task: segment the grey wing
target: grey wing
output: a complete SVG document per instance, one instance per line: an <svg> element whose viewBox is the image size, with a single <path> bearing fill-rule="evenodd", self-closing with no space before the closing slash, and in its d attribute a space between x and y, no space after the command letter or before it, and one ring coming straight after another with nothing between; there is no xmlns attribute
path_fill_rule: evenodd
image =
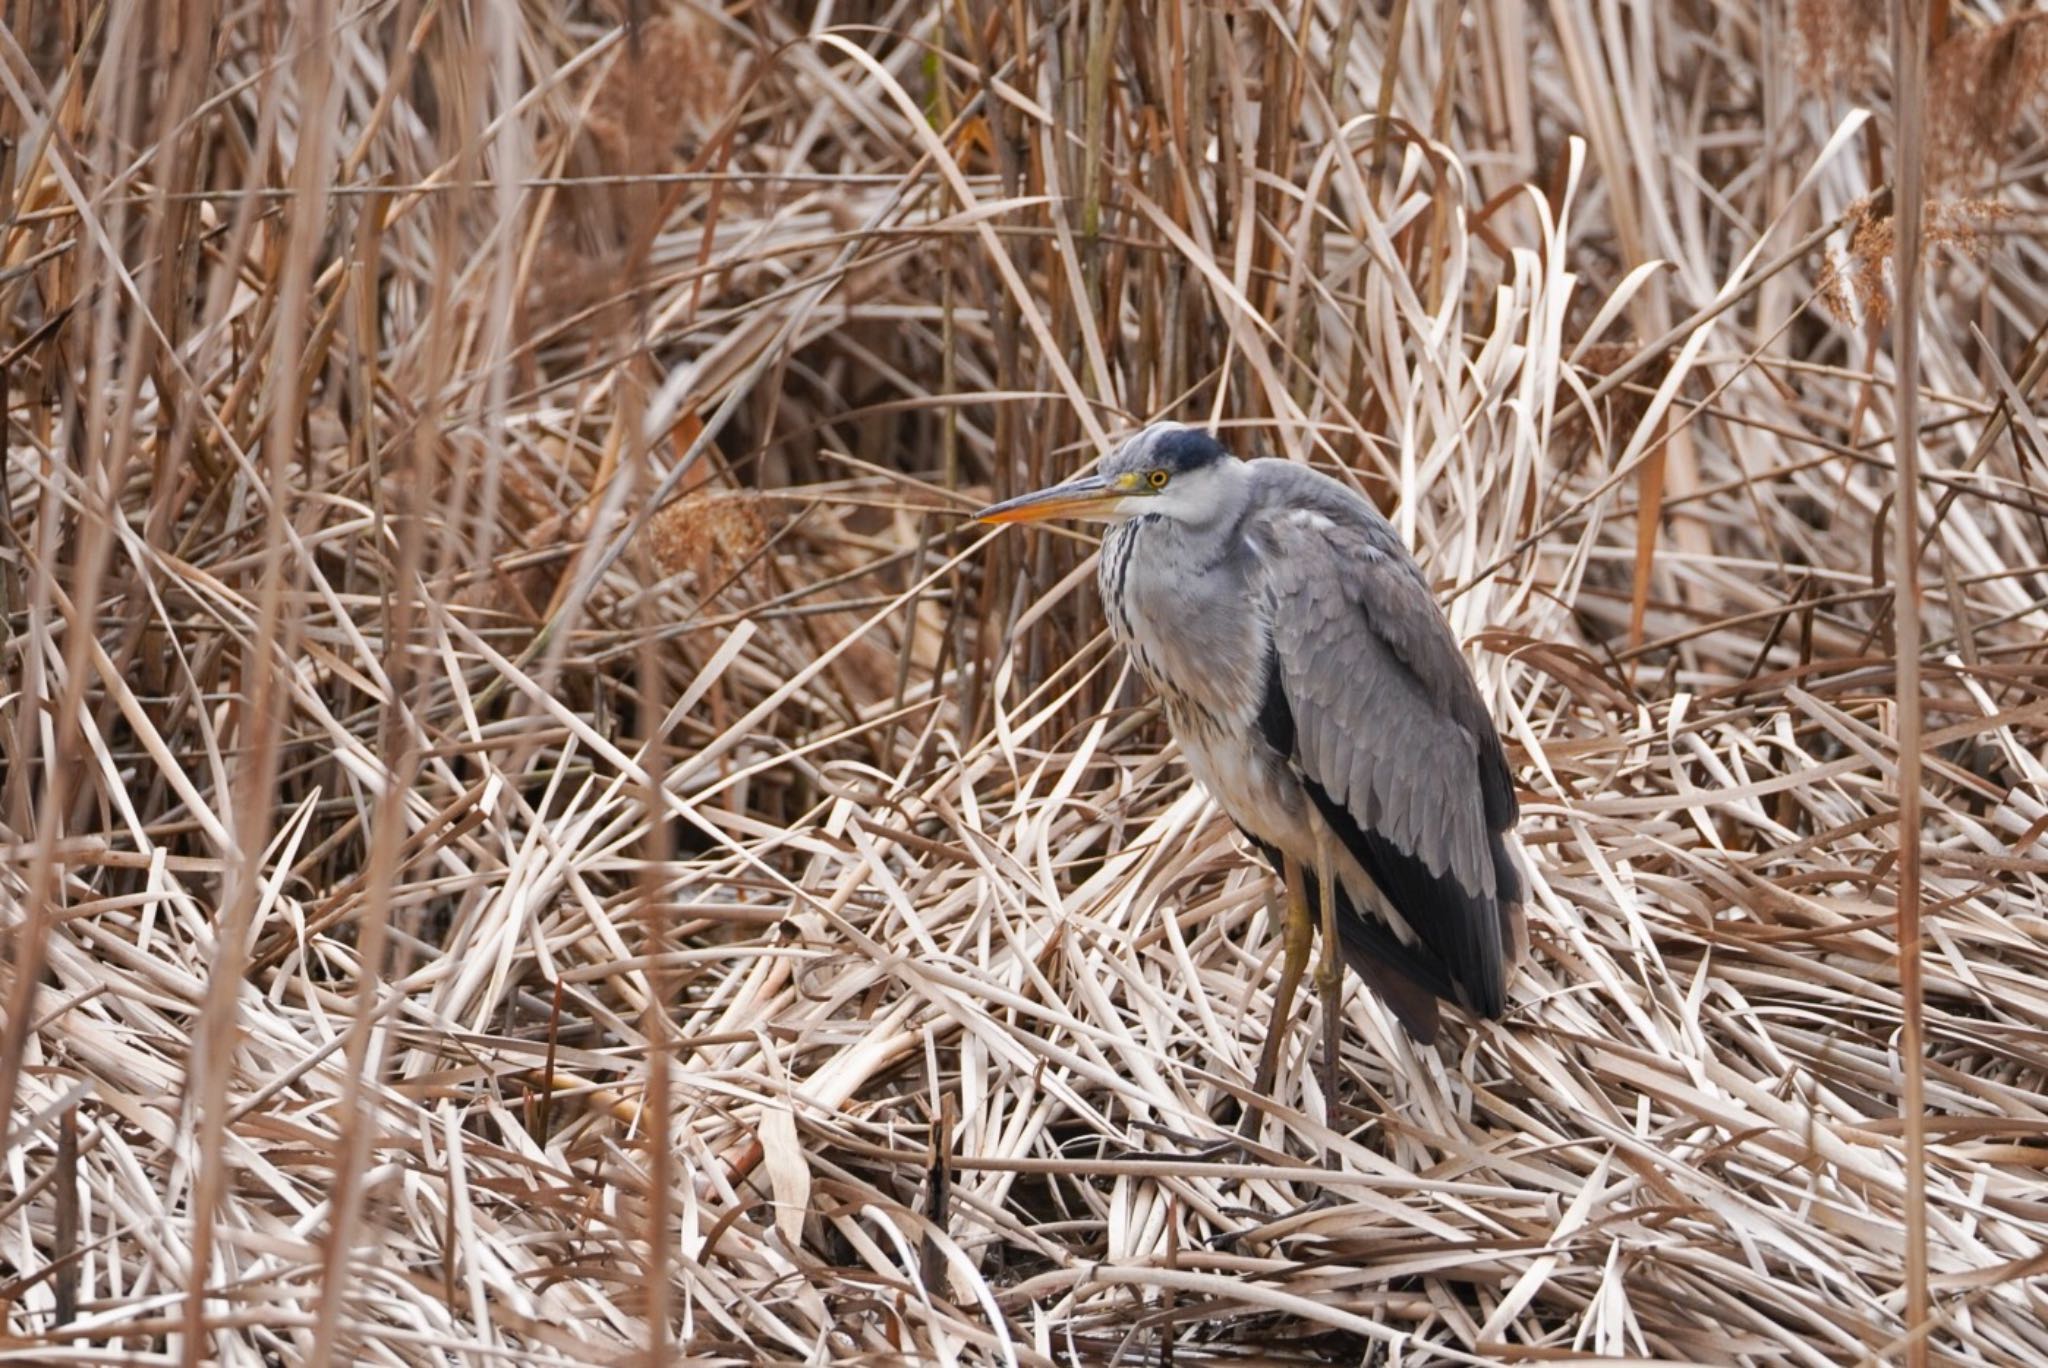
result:
<svg viewBox="0 0 2048 1368"><path fill-rule="evenodd" d="M1257 528L1272 614L1275 656L1269 678L1281 688L1293 733L1293 758L1326 822L1475 1010L1491 1017L1501 1011L1520 882L1503 840L1516 819L1516 800L1498 736L1453 635L1426 584L1389 526L1355 494L1297 465L1286 497L1271 501Z"/></svg>

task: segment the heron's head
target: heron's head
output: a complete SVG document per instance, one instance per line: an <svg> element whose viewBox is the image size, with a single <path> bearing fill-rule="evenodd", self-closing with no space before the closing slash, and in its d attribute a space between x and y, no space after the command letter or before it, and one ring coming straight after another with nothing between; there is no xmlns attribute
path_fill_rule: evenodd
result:
<svg viewBox="0 0 2048 1368"><path fill-rule="evenodd" d="M1004 523L1063 518L1114 521L1153 513L1195 524L1209 521L1226 508L1242 464L1205 431L1177 423L1159 421L1125 440L1103 461L1096 473L984 508L974 516L981 522Z"/></svg>

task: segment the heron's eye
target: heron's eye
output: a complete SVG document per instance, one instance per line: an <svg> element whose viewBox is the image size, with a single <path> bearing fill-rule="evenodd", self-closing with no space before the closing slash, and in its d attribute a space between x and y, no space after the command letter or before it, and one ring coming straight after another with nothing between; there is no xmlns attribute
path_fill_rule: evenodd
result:
<svg viewBox="0 0 2048 1368"><path fill-rule="evenodd" d="M1152 489L1157 490L1165 488L1169 482L1170 478L1169 472L1163 469L1153 469L1148 476L1148 483Z"/></svg>

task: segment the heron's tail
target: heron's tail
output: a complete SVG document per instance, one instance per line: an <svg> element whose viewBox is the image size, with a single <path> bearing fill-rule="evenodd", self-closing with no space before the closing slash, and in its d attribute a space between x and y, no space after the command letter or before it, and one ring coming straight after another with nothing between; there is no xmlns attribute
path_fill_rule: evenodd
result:
<svg viewBox="0 0 2048 1368"><path fill-rule="evenodd" d="M1402 943L1385 923L1357 908L1339 884L1335 919L1341 951L1348 966L1388 1005L1412 1039L1423 1045L1434 1044L1440 1023L1439 999L1456 999L1455 988L1441 965L1432 957ZM1304 878L1312 907L1319 907L1319 889L1313 874Z"/></svg>

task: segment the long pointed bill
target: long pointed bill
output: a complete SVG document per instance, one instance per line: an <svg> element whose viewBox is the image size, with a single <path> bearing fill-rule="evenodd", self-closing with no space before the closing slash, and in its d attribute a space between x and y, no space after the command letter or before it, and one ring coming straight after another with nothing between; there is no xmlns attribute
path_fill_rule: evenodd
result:
<svg viewBox="0 0 2048 1368"><path fill-rule="evenodd" d="M1008 500L980 510L973 517L978 521L997 524L1039 521L1054 518L1105 518L1129 491L1094 474Z"/></svg>

